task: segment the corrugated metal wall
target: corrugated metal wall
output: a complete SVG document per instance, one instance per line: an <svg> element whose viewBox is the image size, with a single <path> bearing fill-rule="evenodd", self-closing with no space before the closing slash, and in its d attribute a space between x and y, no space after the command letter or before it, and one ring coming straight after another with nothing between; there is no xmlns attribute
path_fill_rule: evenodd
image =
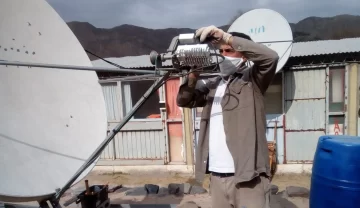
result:
<svg viewBox="0 0 360 208"><path fill-rule="evenodd" d="M326 69L309 69L311 70L287 71L285 73L285 97L285 149L285 159L287 163L298 163L311 162L313 159L317 143L319 136L324 135L326 128Z"/></svg>
<svg viewBox="0 0 360 208"><path fill-rule="evenodd" d="M115 159L130 160L164 160L165 146L164 135L163 131L153 130L155 131L151 131L124 131L117 135L114 141L115 143Z"/></svg>
<svg viewBox="0 0 360 208"><path fill-rule="evenodd" d="M144 119L139 121L135 120L129 121L108 145L101 155L98 165L104 164L109 165L124 164L118 161L127 161L132 160L137 162L129 164L140 165L143 163L149 164L148 161L158 161L163 164L166 152L166 142L163 123L161 119ZM121 91L120 82L102 83L103 92L106 106L108 121L108 131L111 131L120 122L122 115L121 111L122 107L121 101ZM114 160L114 164L110 162Z"/></svg>

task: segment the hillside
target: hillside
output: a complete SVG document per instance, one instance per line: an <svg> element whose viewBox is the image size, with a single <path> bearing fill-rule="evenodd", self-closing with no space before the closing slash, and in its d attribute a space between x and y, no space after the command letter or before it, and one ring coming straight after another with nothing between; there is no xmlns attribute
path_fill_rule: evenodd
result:
<svg viewBox="0 0 360 208"><path fill-rule="evenodd" d="M194 29L184 28L150 29L127 24L109 29L97 28L86 22L69 22L68 25L80 41L84 48L102 57L113 57L134 56L148 54L153 50L160 52L165 52L169 45L173 37L183 33L190 33L195 31ZM360 16L346 15L341 15L327 18L313 17L309 17L302 20L297 23L290 23L293 33L295 42L303 41L322 40L360 37ZM228 24L220 27L226 31L229 26ZM97 59L90 55L90 59Z"/></svg>

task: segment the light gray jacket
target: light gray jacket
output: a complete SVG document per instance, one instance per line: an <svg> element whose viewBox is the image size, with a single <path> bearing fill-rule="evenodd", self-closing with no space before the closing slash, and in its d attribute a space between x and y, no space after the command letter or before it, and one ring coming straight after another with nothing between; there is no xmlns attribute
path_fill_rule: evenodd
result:
<svg viewBox="0 0 360 208"><path fill-rule="evenodd" d="M264 173L270 176L270 168L267 141L266 138L266 122L264 102L264 94L275 75L277 65L279 57L276 52L265 46L239 37L233 37L232 47L236 50L240 51L250 61L254 63L251 67L243 66L239 72L231 76L221 103L223 111L223 122L227 145L234 160L235 172L235 178L237 183L249 181L261 173ZM195 87L188 87L188 79L181 85L177 96L177 106L189 108L203 107L198 142L196 150L196 177L197 181L202 182L206 173L208 173L209 137L209 133L210 113L214 96L221 77L210 78L204 85L199 80Z"/></svg>

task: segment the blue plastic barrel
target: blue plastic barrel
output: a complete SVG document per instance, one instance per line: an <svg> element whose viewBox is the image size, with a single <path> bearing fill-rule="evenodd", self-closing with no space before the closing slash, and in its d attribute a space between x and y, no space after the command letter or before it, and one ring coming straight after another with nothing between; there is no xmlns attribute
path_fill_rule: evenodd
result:
<svg viewBox="0 0 360 208"><path fill-rule="evenodd" d="M319 139L313 163L311 182L310 195L309 203L311 208L360 208L360 137L350 136L321 136Z"/></svg>

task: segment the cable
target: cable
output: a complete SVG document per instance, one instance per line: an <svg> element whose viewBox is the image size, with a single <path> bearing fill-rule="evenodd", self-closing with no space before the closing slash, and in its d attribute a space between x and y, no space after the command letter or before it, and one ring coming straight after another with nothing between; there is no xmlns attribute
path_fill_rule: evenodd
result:
<svg viewBox="0 0 360 208"><path fill-rule="evenodd" d="M121 69L126 69L126 67L121 66L117 64L104 59L104 58L101 57L91 52L86 49L84 49L86 52L104 61L108 63Z"/></svg>

